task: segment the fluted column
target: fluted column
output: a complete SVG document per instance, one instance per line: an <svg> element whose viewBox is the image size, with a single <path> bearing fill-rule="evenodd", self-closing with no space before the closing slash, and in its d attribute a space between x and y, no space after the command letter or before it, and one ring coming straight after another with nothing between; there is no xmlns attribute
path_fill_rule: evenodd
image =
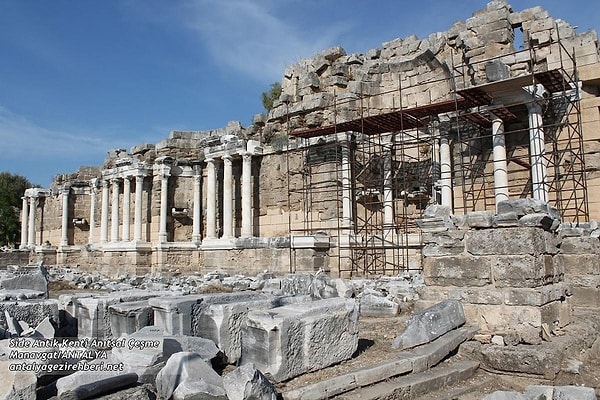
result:
<svg viewBox="0 0 600 400"><path fill-rule="evenodd" d="M68 216L70 187L65 185L62 190L62 207L61 230L61 247L68 246L68 222L69 214Z"/></svg>
<svg viewBox="0 0 600 400"><path fill-rule="evenodd" d="M161 183L160 206L160 215L159 238L159 242L163 243L167 241L167 223L168 201L168 181L170 174L170 167L163 165L161 173Z"/></svg>
<svg viewBox="0 0 600 400"><path fill-rule="evenodd" d="M142 241L142 195L144 176L140 175L136 175L135 199L134 222L134 241Z"/></svg>
<svg viewBox="0 0 600 400"><path fill-rule="evenodd" d="M111 242L119 242L119 193L120 195L119 180L115 178L111 180L112 192L111 215Z"/></svg>
<svg viewBox="0 0 600 400"><path fill-rule="evenodd" d="M35 247L36 243L35 242L35 218L36 202L37 198L32 195L29 199L29 216L28 239L28 247Z"/></svg>
<svg viewBox="0 0 600 400"><path fill-rule="evenodd" d="M441 204L449 207L453 210L452 178L451 155L449 140L447 133L443 130L441 130L440 145L440 172L441 194Z"/></svg>
<svg viewBox="0 0 600 400"><path fill-rule="evenodd" d="M89 226L89 232L88 243L91 244L93 243L93 239L95 227L95 211L96 205L97 187L97 183L98 179L96 178L91 180L90 197L90 203Z"/></svg>
<svg viewBox="0 0 600 400"><path fill-rule="evenodd" d="M102 183L102 194L101 217L101 237L100 239L101 243L108 243L108 216L109 194L109 181L103 178Z"/></svg>
<svg viewBox="0 0 600 400"><path fill-rule="evenodd" d="M123 204L122 219L123 217L122 226L122 241L130 241L130 206L131 184L130 177L125 177L123 181Z"/></svg>
<svg viewBox="0 0 600 400"><path fill-rule="evenodd" d="M530 155L531 173L533 198L548 203L547 168L545 157L545 140L543 126L542 110L539 104L535 103L528 103L529 119L530 147Z"/></svg>
<svg viewBox="0 0 600 400"><path fill-rule="evenodd" d="M192 242L197 243L201 242L201 235L200 231L202 215L201 214L201 174L198 173L193 176L194 183L193 200L193 225Z"/></svg>
<svg viewBox="0 0 600 400"><path fill-rule="evenodd" d="M251 173L251 166L252 156L249 152L242 155L242 224L241 237L249 237L253 236L253 231L252 224L253 220L252 205L252 196Z"/></svg>
<svg viewBox="0 0 600 400"><path fill-rule="evenodd" d="M207 192L206 215L206 232L207 238L216 238L216 171L215 160L211 158L206 159L207 165Z"/></svg>
<svg viewBox="0 0 600 400"><path fill-rule="evenodd" d="M23 249L27 247L27 241L28 235L27 237L28 217L28 198L24 196L22 198L21 227L21 232L20 249Z"/></svg>
<svg viewBox="0 0 600 400"><path fill-rule="evenodd" d="M223 180L223 238L229 238L233 236L233 195L232 186L233 182L232 175L232 161L231 156L225 155L223 158L224 167Z"/></svg>
<svg viewBox="0 0 600 400"><path fill-rule="evenodd" d="M504 201L509 199L508 180L508 171L506 150L504 130L503 120L491 113L492 121L493 160L494 172L494 180L495 202L497 208L499 202Z"/></svg>

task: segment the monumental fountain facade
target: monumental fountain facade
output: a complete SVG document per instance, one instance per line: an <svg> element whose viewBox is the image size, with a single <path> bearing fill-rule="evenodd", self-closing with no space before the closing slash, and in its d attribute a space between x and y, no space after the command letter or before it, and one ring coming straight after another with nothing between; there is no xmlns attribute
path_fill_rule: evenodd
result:
<svg viewBox="0 0 600 400"><path fill-rule="evenodd" d="M248 128L236 122L211 131L173 132L162 142L109 151L105 164L56 176L50 188L29 188L23 195L21 248L33 261L42 259L48 264L74 265L111 275L165 271L201 271L218 268L249 274L270 270L278 273L323 270L342 276L388 275L422 269L423 236L417 223L428 205L448 206L454 216L476 211L496 212L499 202L517 198L532 198L557 208L563 222L583 223L600 217L598 192L600 159L600 61L597 35L593 31L577 33L575 28L538 7L515 12L505 1L493 1L465 21L456 22L449 30L421 38L395 39L363 54L348 54L338 46L286 68L282 80L282 95L267 115L256 115Z"/></svg>

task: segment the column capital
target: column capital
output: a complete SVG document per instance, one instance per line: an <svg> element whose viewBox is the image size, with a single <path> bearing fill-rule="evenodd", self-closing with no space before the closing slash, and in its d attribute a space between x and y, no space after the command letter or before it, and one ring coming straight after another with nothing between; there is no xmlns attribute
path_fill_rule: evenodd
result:
<svg viewBox="0 0 600 400"><path fill-rule="evenodd" d="M120 182L122 179L118 177L114 177L110 179L111 184L115 185L120 183Z"/></svg>

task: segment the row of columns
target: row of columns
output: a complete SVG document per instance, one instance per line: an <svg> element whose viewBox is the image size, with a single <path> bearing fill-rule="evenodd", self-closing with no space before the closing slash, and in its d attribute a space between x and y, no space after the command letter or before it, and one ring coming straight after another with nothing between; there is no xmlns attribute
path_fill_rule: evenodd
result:
<svg viewBox="0 0 600 400"><path fill-rule="evenodd" d="M230 238L234 237L233 215L233 206L234 202L233 195L233 181L232 158L230 154L225 154L220 157L223 163L223 174L222 191L223 197L222 238ZM252 213L252 203L251 160L252 154L248 152L241 153L242 159L242 165L241 200L242 212L241 237L249 237L253 236ZM206 233L207 239L212 239L217 238L216 209L217 199L217 175L216 171L217 167L218 157L214 156L206 159L207 167L207 206Z"/></svg>
<svg viewBox="0 0 600 400"><path fill-rule="evenodd" d="M49 194L46 190L37 188L31 188L26 190L22 199L21 222L21 235L20 248L32 248L36 246L36 223L35 225L36 210L40 200Z"/></svg>
<svg viewBox="0 0 600 400"><path fill-rule="evenodd" d="M135 177L134 225L133 241L142 241L142 204L144 175L137 175L118 178L106 178L102 179L101 217L100 226L100 242L104 244L109 242L108 230L109 220L109 203L111 208L110 233L110 242L131 241L130 224L130 219L131 180ZM92 184L90 215L90 227L89 242L92 243L94 234L95 218L94 212L96 204L96 186L97 182L95 179ZM121 181L123 182L122 227L122 236L119 238L119 210L120 188ZM112 190L112 201L109 202L110 193Z"/></svg>
<svg viewBox="0 0 600 400"><path fill-rule="evenodd" d="M528 104L529 117L530 155L532 190L532 198L548 203L547 167L545 157L545 145L542 114L540 105L534 102ZM492 148L495 204L509 199L508 166L503 120L497 115L490 113L492 124ZM437 130L440 138L439 145L441 204L453 208L452 180L452 159L449 141L447 132Z"/></svg>

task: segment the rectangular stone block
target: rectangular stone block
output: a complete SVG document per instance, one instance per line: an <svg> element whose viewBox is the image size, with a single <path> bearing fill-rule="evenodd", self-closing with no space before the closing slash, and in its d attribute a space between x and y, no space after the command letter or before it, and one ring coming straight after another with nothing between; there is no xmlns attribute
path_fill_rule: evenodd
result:
<svg viewBox="0 0 600 400"><path fill-rule="evenodd" d="M522 306L541 306L551 302L564 299L570 292L569 287L563 283L543 286L539 288L505 288L505 305Z"/></svg>
<svg viewBox="0 0 600 400"><path fill-rule="evenodd" d="M501 255L494 258L492 264L492 277L495 287L535 287L542 286L547 280L548 275L553 276L552 256L513 255Z"/></svg>
<svg viewBox="0 0 600 400"><path fill-rule="evenodd" d="M358 303L352 299L333 298L300 304L294 304L265 311L252 311L248 313L247 325L243 327L241 365L253 362L260 371L270 374L275 381L283 381L307 372L317 370L350 358L358 346Z"/></svg>
<svg viewBox="0 0 600 400"><path fill-rule="evenodd" d="M466 286L484 286L492 283L491 274L491 257L461 256L443 256L441 257L431 257L423 259L423 266L424 280L427 285L444 286Z"/></svg>
<svg viewBox="0 0 600 400"><path fill-rule="evenodd" d="M475 255L538 255L546 253L546 248L545 231L539 228L525 227L510 227L512 228L473 230L469 231L465 234L466 250L469 253Z"/></svg>
<svg viewBox="0 0 600 400"><path fill-rule="evenodd" d="M561 248L561 252L564 254L589 254L600 255L600 240L595 237L566 237L562 239Z"/></svg>
<svg viewBox="0 0 600 400"><path fill-rule="evenodd" d="M448 292L448 298L451 299L458 300L464 303L479 304L491 304L500 305L504 303L504 292L500 289L485 287L479 288L466 288L450 289Z"/></svg>
<svg viewBox="0 0 600 400"><path fill-rule="evenodd" d="M584 287L572 287L572 302L573 306L580 307L589 307L596 308L600 307L600 288Z"/></svg>
<svg viewBox="0 0 600 400"><path fill-rule="evenodd" d="M202 301L204 295L189 295L187 296L179 296L157 297L149 300L149 305L152 306L154 313L154 324L163 328L166 335L192 335L192 311L194 305Z"/></svg>
<svg viewBox="0 0 600 400"><path fill-rule="evenodd" d="M131 334L138 331L143 327L153 325L154 317L153 311L147 300L142 301L121 303L112 305L108 307L111 330L111 332L114 337L118 337Z"/></svg>
<svg viewBox="0 0 600 400"><path fill-rule="evenodd" d="M241 355L242 327L246 322L247 314L252 310L267 310L277 306L277 299L265 294L250 292L242 292L238 293L232 293L205 295L200 301L192 306L192 335L212 340L226 356L228 363L235 364Z"/></svg>

